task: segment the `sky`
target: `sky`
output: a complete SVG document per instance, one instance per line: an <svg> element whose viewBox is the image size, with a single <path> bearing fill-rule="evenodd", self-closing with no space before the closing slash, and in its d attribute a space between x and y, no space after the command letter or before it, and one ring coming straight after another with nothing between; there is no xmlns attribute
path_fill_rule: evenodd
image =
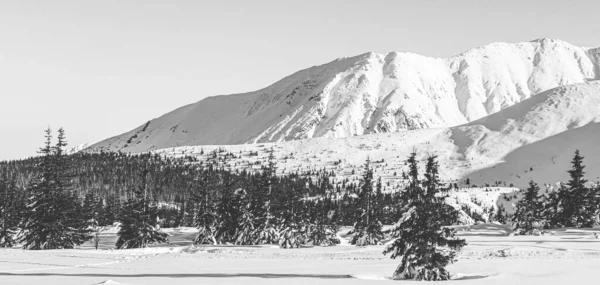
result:
<svg viewBox="0 0 600 285"><path fill-rule="evenodd" d="M0 0L0 159L18 159L34 155L45 139L43 129L64 127L70 146L94 142L126 132L178 107L198 101L208 96L248 92L263 88L296 71L340 58L370 52L403 51L438 57L448 57L491 42L522 42L544 37L560 39L579 46L600 47L599 1L547 0L512 1L508 0L301 0L221 0L217 1L151 0L52 0Z"/></svg>

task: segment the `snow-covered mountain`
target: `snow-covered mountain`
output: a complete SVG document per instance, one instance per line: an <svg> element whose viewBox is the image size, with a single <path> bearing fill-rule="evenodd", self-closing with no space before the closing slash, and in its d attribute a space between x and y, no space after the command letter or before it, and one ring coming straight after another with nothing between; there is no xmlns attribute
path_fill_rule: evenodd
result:
<svg viewBox="0 0 600 285"><path fill-rule="evenodd" d="M417 150L422 160L428 155L435 154L439 156L441 177L448 182L470 180L472 184L524 187L531 178L541 184L551 184L569 179L567 173L573 153L578 148L585 157L585 163L589 181L600 181L600 149L597 144L600 140L600 80L554 88L488 116L464 125L449 128L427 129L339 138L317 138L271 143L233 145L221 145L167 148L155 152L172 156L196 156L202 160L212 156L211 152L217 150L219 156L228 156L224 167L234 169L251 169L265 163L271 147L277 160L279 172L304 172L324 169L335 172L337 178L359 179L363 165L369 157L376 177L381 176L386 184L402 183L400 173L408 171L405 160L411 151Z"/></svg>
<svg viewBox="0 0 600 285"><path fill-rule="evenodd" d="M507 43L495 43L480 47L447 59L427 57L411 53L392 52L388 53L369 53L354 57L344 58L297 72L261 90L244 94L209 97L196 103L185 106L150 121L131 131L95 144L87 149L91 151L103 150L137 152L180 146L235 144L277 142L311 138L342 138L365 134L394 132L398 131L450 127L474 122L464 127L451 129L456 139L476 139L475 135L487 136L510 136L519 129L501 131L502 124L492 123L488 129L487 120L497 121L496 117L484 118L542 92L560 86L600 79L600 48L593 49L574 46L561 40L541 39L535 41L511 44ZM526 141L543 138L562 127L549 125L547 130L542 129L519 140ZM461 145L460 152L467 155L487 141L477 138L476 144ZM519 143L512 140L505 142L488 142L515 147ZM523 124L534 122L537 115L531 115ZM594 90L594 84L581 88ZM513 123L523 121L515 116Z"/></svg>

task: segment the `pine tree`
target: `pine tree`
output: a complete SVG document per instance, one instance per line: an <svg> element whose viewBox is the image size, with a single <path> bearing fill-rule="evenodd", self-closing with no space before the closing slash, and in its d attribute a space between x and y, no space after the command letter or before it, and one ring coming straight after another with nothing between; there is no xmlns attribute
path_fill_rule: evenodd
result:
<svg viewBox="0 0 600 285"><path fill-rule="evenodd" d="M531 181L529 183L529 187L526 191L524 196L517 204L515 212L512 219L515 224L514 232L518 234L529 235L534 234L534 230L538 230L543 227L544 223L543 211L544 207L542 199L539 195L539 187L535 182Z"/></svg>
<svg viewBox="0 0 600 285"><path fill-rule="evenodd" d="M52 249L73 248L83 243L90 238L84 220L78 212L78 200L70 188L71 184L70 168L66 157L63 153L63 148L67 145L62 127L59 131L58 141L55 146L51 146L52 134L50 127L46 131L46 143L39 151L42 156L38 165L39 174L29 184L30 195L22 223L22 236L23 248L36 250L45 249Z"/></svg>
<svg viewBox="0 0 600 285"><path fill-rule="evenodd" d="M218 175L211 164L208 169L202 173L201 177L197 182L197 188L195 193L193 193L194 200L198 203L200 210L194 224L198 228L199 232L194 241L195 244L217 244L215 236L216 226L218 223L218 217L215 211L213 197L220 187Z"/></svg>
<svg viewBox="0 0 600 285"><path fill-rule="evenodd" d="M96 228L100 226L102 221L103 214L103 207L102 202L100 198L95 191L91 190L84 197L82 210L83 216L86 222L89 227Z"/></svg>
<svg viewBox="0 0 600 285"><path fill-rule="evenodd" d="M305 205L301 199L301 187L297 187L293 184L287 186L282 194L281 217L281 229L279 235L279 244L281 248L297 248L306 243L307 241L307 226L308 222L305 214L306 212Z"/></svg>
<svg viewBox="0 0 600 285"><path fill-rule="evenodd" d="M444 268L456 260L456 250L459 250L466 244L464 240L455 238L455 230L447 227L458 220L458 212L444 201L445 197L440 197L438 166L435 156L429 157L427 162L426 179L422 184L425 189L421 188L418 176L418 169L416 159L416 153L413 152L408 159L410 183L403 195L407 204L403 207L406 211L392 229L392 236L396 239L384 250L384 254L391 254L392 259L400 257L401 261L393 275L395 279L438 280L450 280L450 273Z"/></svg>
<svg viewBox="0 0 600 285"><path fill-rule="evenodd" d="M592 189L586 187L587 180L584 177L584 171L583 158L577 149L572 161L572 167L568 172L570 176L570 180L566 184L562 184L556 193L551 195L548 205L548 212L553 214L551 215L552 226L559 227L589 227L595 224L597 212L593 210L597 207L596 206L593 198Z"/></svg>
<svg viewBox="0 0 600 285"><path fill-rule="evenodd" d="M257 243L270 244L277 244L279 241L279 231L276 226L279 223L273 211L278 201L275 199L276 195L276 176L275 176L277 168L273 149L271 148L269 152L267 167L263 169L263 171L258 180L258 190L259 198L258 203L255 204L255 217L257 217L256 231Z"/></svg>
<svg viewBox="0 0 600 285"><path fill-rule="evenodd" d="M105 226L112 225L119 220L120 215L122 207L120 198L115 195L111 195L107 197L106 196L104 209L101 214L100 219L99 226Z"/></svg>
<svg viewBox="0 0 600 285"><path fill-rule="evenodd" d="M246 198L241 201L245 201L244 205L242 206L239 218L238 218L236 234L235 235L235 244L242 245L253 245L257 244L258 239L257 232L255 226L256 222L256 218L252 210L252 203L248 203L247 195L244 194L244 198Z"/></svg>
<svg viewBox="0 0 600 285"><path fill-rule="evenodd" d="M339 228L335 222L333 217L327 209L324 201L318 201L312 204L312 208L313 210L311 214L312 219L308 224L306 230L306 241L316 246L333 246L340 243L337 233Z"/></svg>
<svg viewBox="0 0 600 285"><path fill-rule="evenodd" d="M120 217L121 227L117 233L118 237L116 244L117 249L141 248L146 247L150 244L157 243L163 243L168 242L167 234L161 231L158 225L158 209L155 203L151 203L147 196L148 184L147 182L148 170L146 165L140 172L140 181L137 187L132 189L132 197L123 205Z"/></svg>
<svg viewBox="0 0 600 285"><path fill-rule="evenodd" d="M507 219L506 217L506 213L505 209L503 205L499 205L498 208L494 218L494 220L501 224L505 224Z"/></svg>
<svg viewBox="0 0 600 285"><path fill-rule="evenodd" d="M360 190L358 198L359 208L358 207L357 219L354 225L354 235L351 244L361 246L380 244L381 240L383 240L382 225L380 220L374 214L377 208L376 202L377 200L373 192L373 172L370 166L369 160L367 160L364 167L364 173L360 183Z"/></svg>
<svg viewBox="0 0 600 285"><path fill-rule="evenodd" d="M17 227L19 222L19 206L20 200L16 187L16 182L13 178L9 178L7 171L1 171L4 169L0 169L0 247L12 247L17 243L16 236L18 229Z"/></svg>

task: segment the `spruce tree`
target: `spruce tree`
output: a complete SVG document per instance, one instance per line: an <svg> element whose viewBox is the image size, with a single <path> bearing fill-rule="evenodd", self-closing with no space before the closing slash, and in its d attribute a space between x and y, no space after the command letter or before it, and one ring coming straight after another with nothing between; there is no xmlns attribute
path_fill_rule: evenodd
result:
<svg viewBox="0 0 600 285"><path fill-rule="evenodd" d="M298 187L296 184L292 184L285 187L282 199L281 224L281 228L279 236L279 244L281 248L297 248L306 243L307 239L306 233L308 224L305 206L304 202L301 200L302 196L301 190L302 186Z"/></svg>
<svg viewBox="0 0 600 285"><path fill-rule="evenodd" d="M533 234L535 229L539 230L545 224L543 215L544 205L542 199L539 195L539 187L535 182L531 181L529 183L529 187L526 191L524 197L518 202L512 219L515 227L514 232L518 234L527 235Z"/></svg>
<svg viewBox="0 0 600 285"><path fill-rule="evenodd" d="M71 178L69 164L62 150L66 145L66 141L62 127L59 132L57 145L52 146L52 133L49 127L46 131L46 143L40 150L41 157L37 168L39 174L30 181L28 189L30 194L22 222L22 236L23 248L32 250L73 248L83 243L90 238L89 233L84 220L78 212L78 200L71 188Z"/></svg>
<svg viewBox="0 0 600 285"><path fill-rule="evenodd" d="M117 234L119 239L115 242L118 249L140 248L146 247L150 244L168 242L167 234L161 231L158 225L158 209L155 203L151 202L148 197L148 184L147 180L148 176L148 170L146 165L139 173L140 180L135 188L132 189L132 197L123 205L119 219L121 223L121 227Z"/></svg>
<svg viewBox="0 0 600 285"><path fill-rule="evenodd" d="M84 198L82 210L83 216L88 226L92 228L97 228L101 225L103 217L103 206L102 202L100 198L97 194L96 191L92 190L87 193Z"/></svg>
<svg viewBox="0 0 600 285"><path fill-rule="evenodd" d="M591 198L591 189L586 186L587 181L584 177L585 173L584 171L583 158L580 154L579 150L576 150L572 162L572 167L568 172L570 175L570 180L566 183L570 191L571 195L572 218L569 226L584 227L592 227L595 221L594 202Z"/></svg>
<svg viewBox="0 0 600 285"><path fill-rule="evenodd" d="M335 222L333 217L325 206L325 201L321 201L317 200L317 202L312 204L311 220L308 224L306 230L306 241L316 246L333 246L340 243L337 233L339 228Z"/></svg>
<svg viewBox="0 0 600 285"><path fill-rule="evenodd" d="M577 149L572 161L572 167L568 172L570 176L570 180L566 184L562 184L555 194L550 195L550 200L548 206L548 212L552 213L551 219L553 227L590 227L595 223L597 213L593 210L596 206L593 198L592 190L586 187L587 180L584 177L585 173L584 171L583 158Z"/></svg>
<svg viewBox="0 0 600 285"><path fill-rule="evenodd" d="M458 221L458 212L444 201L445 197L440 194L438 171L438 164L435 156L428 157L425 181L421 184L418 178L418 170L416 158L416 153L412 152L408 160L410 171L409 176L411 180L409 185L403 194L405 204L402 208L407 209L392 230L392 236L396 239L384 249L384 254L391 254L391 259L400 258L400 262L393 275L393 279L438 280L450 280L450 273L444 268L456 260L456 251L461 249L466 244L464 240L455 238L455 229L446 227Z"/></svg>
<svg viewBox="0 0 600 285"><path fill-rule="evenodd" d="M257 181L258 183L258 197L260 198L255 205L255 217L257 218L256 231L257 243L268 244L277 244L279 241L279 229L277 229L277 225L279 222L274 214L274 210L276 207L278 202L275 198L277 197L276 181L277 179L275 175L277 168L273 149L271 148L269 152L268 161L268 165L264 168Z"/></svg>
<svg viewBox="0 0 600 285"><path fill-rule="evenodd" d="M9 177L7 171L0 169L0 247L11 247L15 245L17 241L16 239L16 235L18 231L20 200L16 187L16 181L12 178Z"/></svg>
<svg viewBox="0 0 600 285"><path fill-rule="evenodd" d="M369 160L367 160L364 167L364 173L360 182L360 190L358 200L359 205L357 215L357 219L354 225L354 235L351 241L351 244L361 246L380 244L383 239L382 226L381 222L375 214L378 206L376 204L377 198L373 190L373 172L370 166Z"/></svg>
<svg viewBox="0 0 600 285"><path fill-rule="evenodd" d="M196 190L193 194L194 200L198 203L200 211L197 216L194 225L198 228L199 232L194 241L195 244L217 244L215 237L216 226L219 218L215 210L213 198L218 191L219 186L220 187L218 175L211 164L208 169L202 173L201 177L196 182Z"/></svg>

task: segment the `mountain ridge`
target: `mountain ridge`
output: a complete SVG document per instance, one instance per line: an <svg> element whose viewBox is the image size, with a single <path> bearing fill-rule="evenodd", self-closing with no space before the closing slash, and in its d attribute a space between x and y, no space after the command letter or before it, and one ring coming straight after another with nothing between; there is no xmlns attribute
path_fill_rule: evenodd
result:
<svg viewBox="0 0 600 285"><path fill-rule="evenodd" d="M434 58L411 53L365 53L357 56L337 59L326 64L315 66L296 72L265 88L249 93L213 96L179 108L128 132L94 144L89 150L139 152L184 145L264 143L318 137L345 137L374 133L383 133L417 129L442 128L466 124L499 111L551 88L598 79L600 67L600 49L577 47L562 41L551 39L539 39L534 41L511 44L495 43L478 47L449 58Z"/></svg>
<svg viewBox="0 0 600 285"><path fill-rule="evenodd" d="M596 111L600 103L600 80L554 88L494 114L463 125L447 128L424 129L383 134L370 134L361 136L337 138L322 137L282 142L234 145L205 145L164 148L153 152L170 156L194 156L207 161L213 157L212 150L218 156L235 154L217 162L229 169L250 170L267 162L269 151L273 149L279 171L283 173L306 173L324 169L334 172L336 179L359 180L364 163L368 158L371 162L375 177L383 177L384 183L402 183L401 173L408 171L405 164L406 157L415 149L418 153L418 160L424 160L427 155L438 155L440 163L440 176L446 182L463 184L467 177L473 185L484 185L526 187L530 179L547 186L569 179L567 172L574 150L579 149L585 157L599 157L600 150L595 146L600 139L600 112ZM600 181L600 161L585 159L586 171L594 176L588 176L592 182Z"/></svg>

